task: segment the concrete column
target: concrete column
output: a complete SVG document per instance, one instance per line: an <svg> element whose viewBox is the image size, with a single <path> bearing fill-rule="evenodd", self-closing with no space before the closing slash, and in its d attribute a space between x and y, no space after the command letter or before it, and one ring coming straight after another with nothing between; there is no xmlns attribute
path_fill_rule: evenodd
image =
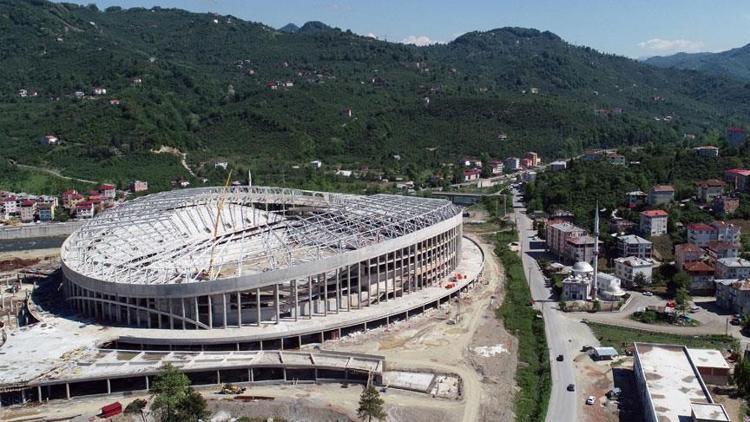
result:
<svg viewBox="0 0 750 422"><path fill-rule="evenodd" d="M323 294L324 316L328 316L328 290L327 273L323 273L322 276L323 277L319 276L319 280L322 280L324 293Z"/></svg>
<svg viewBox="0 0 750 422"><path fill-rule="evenodd" d="M145 384L147 392L149 389L150 391L149 379L147 375L145 378Z"/></svg>
<svg viewBox="0 0 750 422"><path fill-rule="evenodd" d="M211 295L207 295L208 313L208 325L211 330L213 327L213 313L212 300Z"/></svg>
<svg viewBox="0 0 750 422"><path fill-rule="evenodd" d="M379 304L380 302L380 256L377 256L376 259L376 303ZM370 302L368 299L368 303Z"/></svg>
<svg viewBox="0 0 750 422"><path fill-rule="evenodd" d="M42 395L42 390L41 386L37 386L38 402L43 402Z"/></svg>
<svg viewBox="0 0 750 422"><path fill-rule="evenodd" d="M254 373L252 368L249 368L248 371L249 380L250 382L254 382Z"/></svg>
<svg viewBox="0 0 750 422"><path fill-rule="evenodd" d="M341 298L340 279L341 274L340 267L336 269L336 285L335 290L336 288L335 313L337 314L339 313L340 303Z"/></svg>
<svg viewBox="0 0 750 422"><path fill-rule="evenodd" d="M351 310L351 266L347 266L347 303L346 310L349 311Z"/></svg>
<svg viewBox="0 0 750 422"><path fill-rule="evenodd" d="M261 305L260 292L260 288L256 288L255 290L256 296L256 308L257 320L257 324L260 328L261 324Z"/></svg>
<svg viewBox="0 0 750 422"><path fill-rule="evenodd" d="M279 292L279 284L277 283L275 284L274 285L274 295L275 317L275 324L279 324L280 320L280 313Z"/></svg>
<svg viewBox="0 0 750 422"><path fill-rule="evenodd" d="M184 298L180 298L181 307L182 325L182 329L185 330L186 328L186 315L185 300Z"/></svg>
<svg viewBox="0 0 750 422"><path fill-rule="evenodd" d="M237 292L236 294L237 304L237 315L238 327L242 327L242 315L241 292Z"/></svg>
<svg viewBox="0 0 750 422"><path fill-rule="evenodd" d="M292 282L292 286L294 295L294 318L295 322L298 321L299 311L299 304L298 287L297 280L293 280Z"/></svg>
<svg viewBox="0 0 750 422"><path fill-rule="evenodd" d="M361 309L361 305L362 297L361 293L362 287L362 281L361 266L361 262L360 260L357 264L358 278L357 277L358 282L358 286L357 293L358 296L357 309Z"/></svg>
<svg viewBox="0 0 750 422"><path fill-rule="evenodd" d="M217 379L217 384L220 385L221 385L221 381L220 372L219 370L216 371Z"/></svg>
<svg viewBox="0 0 750 422"><path fill-rule="evenodd" d="M170 329L173 330L174 328L174 317L173 304L173 300L172 298L168 298L169 308L169 319Z"/></svg>
<svg viewBox="0 0 750 422"><path fill-rule="evenodd" d="M312 276L308 276L308 307L309 305L308 314L308 319L312 319L313 309L313 305L312 284Z"/></svg>
<svg viewBox="0 0 750 422"><path fill-rule="evenodd" d="M107 389L107 394L111 394L111 382L109 378L106 379Z"/></svg>
<svg viewBox="0 0 750 422"><path fill-rule="evenodd" d="M226 329L227 327L227 300L226 293L222 293L223 311L223 328Z"/></svg>
<svg viewBox="0 0 750 422"><path fill-rule="evenodd" d="M65 384L66 392L66 399L69 400L71 399L70 391L70 387L69 383L67 383Z"/></svg>
<svg viewBox="0 0 750 422"><path fill-rule="evenodd" d="M131 323L131 313L130 298L126 298L126 315L127 325L130 325Z"/></svg>
<svg viewBox="0 0 750 422"><path fill-rule="evenodd" d="M198 296L194 297L195 316L195 320L197 324L199 321L200 323L199 313ZM196 329L197 327L198 329L197 325L196 323Z"/></svg>

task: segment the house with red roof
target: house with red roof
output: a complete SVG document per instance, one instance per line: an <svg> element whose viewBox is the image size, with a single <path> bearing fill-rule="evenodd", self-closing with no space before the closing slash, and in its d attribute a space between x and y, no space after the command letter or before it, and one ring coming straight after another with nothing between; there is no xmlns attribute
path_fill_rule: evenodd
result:
<svg viewBox="0 0 750 422"><path fill-rule="evenodd" d="M677 268L682 269L686 263L705 260L705 251L700 247L696 245L688 243L681 244L675 245L674 249L675 263Z"/></svg>
<svg viewBox="0 0 750 422"><path fill-rule="evenodd" d="M730 187L737 191L746 191L749 185L748 180L750 177L750 170L734 168L732 169L725 170L724 175L724 180L728 183Z"/></svg>
<svg viewBox="0 0 750 422"><path fill-rule="evenodd" d="M706 203L711 202L714 198L722 195L725 189L726 183L720 180L716 179L709 179L707 180L695 182L696 190L696 196L701 202Z"/></svg>
<svg viewBox="0 0 750 422"><path fill-rule="evenodd" d="M466 182L477 180L481 177L481 170L477 168L470 168L472 169L467 169L463 171L463 181Z"/></svg>
<svg viewBox="0 0 750 422"><path fill-rule="evenodd" d="M690 287L690 293L694 295L713 295L715 289L713 280L715 271L714 267L703 261L694 261L684 264L683 269L690 278L691 282Z"/></svg>
<svg viewBox="0 0 750 422"><path fill-rule="evenodd" d="M640 219L639 230L643 235L652 236L659 236L667 233L668 213L663 210L648 210L640 213Z"/></svg>
<svg viewBox="0 0 750 422"><path fill-rule="evenodd" d="M116 190L115 185L111 184L103 184L98 187L98 192L104 200L109 201L114 201L116 198Z"/></svg>
<svg viewBox="0 0 750 422"><path fill-rule="evenodd" d="M25 223L29 223L34 221L34 217L36 212L36 202L29 199L27 199L20 202L20 210L19 214L21 222Z"/></svg>
<svg viewBox="0 0 750 422"><path fill-rule="evenodd" d="M90 201L83 201L75 204L75 216L78 218L92 218L95 213L95 204Z"/></svg>
<svg viewBox="0 0 750 422"><path fill-rule="evenodd" d="M651 188L648 194L647 203L652 206L657 206L667 204L673 201L675 197L675 190L673 186L669 185L656 185Z"/></svg>
<svg viewBox="0 0 750 422"><path fill-rule="evenodd" d="M707 246L709 241L716 240L717 233L715 228L709 224L701 223L692 223L687 226L687 242L701 247Z"/></svg>

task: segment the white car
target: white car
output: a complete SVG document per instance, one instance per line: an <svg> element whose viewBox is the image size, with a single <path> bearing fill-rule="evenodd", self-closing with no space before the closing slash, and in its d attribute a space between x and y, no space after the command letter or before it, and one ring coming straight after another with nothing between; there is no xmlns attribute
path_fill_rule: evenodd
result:
<svg viewBox="0 0 750 422"><path fill-rule="evenodd" d="M643 292L643 296L649 296L647 297L653 296L653 293L649 291L645 291L647 292Z"/></svg>
<svg viewBox="0 0 750 422"><path fill-rule="evenodd" d="M593 396L588 396L588 398L586 400L586 404L589 405L594 405L596 401L596 398Z"/></svg>

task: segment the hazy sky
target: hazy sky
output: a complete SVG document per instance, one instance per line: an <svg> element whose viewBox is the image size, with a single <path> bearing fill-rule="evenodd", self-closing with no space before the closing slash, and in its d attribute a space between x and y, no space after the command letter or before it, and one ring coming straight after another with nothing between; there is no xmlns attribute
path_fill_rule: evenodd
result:
<svg viewBox="0 0 750 422"><path fill-rule="evenodd" d="M601 51L635 57L670 54L680 51L721 51L750 43L750 1L742 0L455 0L243 0L76 0L81 4L96 3L101 9L114 5L125 7L176 7L192 11L230 14L246 20L258 21L278 28L290 22L300 25L307 21L318 20L339 28L392 41L418 43L446 42L465 32L508 26L520 26L552 31L571 43L590 46Z"/></svg>

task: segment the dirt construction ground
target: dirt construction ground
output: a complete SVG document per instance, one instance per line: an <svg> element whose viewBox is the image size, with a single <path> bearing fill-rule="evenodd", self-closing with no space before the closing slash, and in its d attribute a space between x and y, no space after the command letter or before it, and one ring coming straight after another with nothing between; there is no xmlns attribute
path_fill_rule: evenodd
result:
<svg viewBox="0 0 750 422"><path fill-rule="evenodd" d="M462 381L462 397L457 399L433 398L428 394L388 388L383 396L389 421L431 422L441 421L512 421L513 398L515 394L516 340L506 332L494 315L503 298L503 277L499 262L492 252L492 245L480 242L486 258L484 280L460 299L411 319L323 344L322 349L385 355L387 369L419 370L458 375ZM339 421L358 420L356 412L361 386L352 384L346 388L339 384L301 385L251 386L246 394L269 397L274 400L246 403L213 394L211 389L201 389L208 399L211 411L225 415L259 417L277 416L292 421ZM4 409L2 420L23 420L29 418L62 418L73 416L72 420L88 421L103 405L119 400L125 405L136 396L110 396L78 400L51 402L44 406ZM9 254L5 258L40 258L31 254Z"/></svg>

